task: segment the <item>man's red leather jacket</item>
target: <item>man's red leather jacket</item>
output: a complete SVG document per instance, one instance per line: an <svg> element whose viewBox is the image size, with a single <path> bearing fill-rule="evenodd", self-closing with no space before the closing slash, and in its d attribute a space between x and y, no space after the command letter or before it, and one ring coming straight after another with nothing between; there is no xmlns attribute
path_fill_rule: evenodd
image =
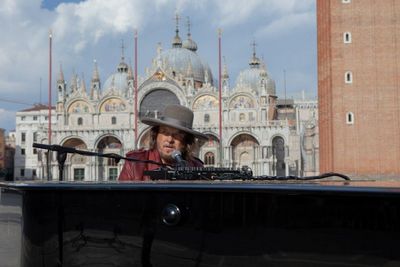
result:
<svg viewBox="0 0 400 267"><path fill-rule="evenodd" d="M144 176L143 174L145 170L153 170L159 168L160 166L155 164L129 161L126 160L124 164L123 168L119 176L119 181L141 181L150 180L150 176ZM157 149L148 150L142 149L131 151L126 154L126 157L132 158L140 160L150 160L162 163L161 158L159 153ZM204 165L199 159L195 158L192 160L188 160L188 165L191 167L201 167Z"/></svg>

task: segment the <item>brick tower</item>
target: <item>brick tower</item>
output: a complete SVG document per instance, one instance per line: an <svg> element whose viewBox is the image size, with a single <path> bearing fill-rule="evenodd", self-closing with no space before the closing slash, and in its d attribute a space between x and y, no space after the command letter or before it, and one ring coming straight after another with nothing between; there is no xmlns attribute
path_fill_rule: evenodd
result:
<svg viewBox="0 0 400 267"><path fill-rule="evenodd" d="M319 127L320 135L320 173L332 171L348 174L354 177L373 177L377 178L394 177L400 177L400 0L317 0L318 54Z"/></svg>

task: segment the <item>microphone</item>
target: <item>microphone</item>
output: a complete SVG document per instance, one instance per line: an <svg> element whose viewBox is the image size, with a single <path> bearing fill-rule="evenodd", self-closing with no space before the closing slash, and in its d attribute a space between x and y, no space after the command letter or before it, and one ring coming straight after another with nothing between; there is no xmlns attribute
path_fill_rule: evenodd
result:
<svg viewBox="0 0 400 267"><path fill-rule="evenodd" d="M75 148L62 146L58 145L49 145L37 143L33 143L32 147L33 146L35 148L50 150L65 153L76 153L77 151Z"/></svg>
<svg viewBox="0 0 400 267"><path fill-rule="evenodd" d="M88 156L92 156L110 158L114 159L118 162L122 159L134 162L149 163L158 165L163 166L167 166L163 163L151 160L143 160L130 157L124 157L114 153L106 153L106 154L88 151L80 150L76 149L72 147L68 147L57 145L49 145L37 143L33 143L33 147L41 149L51 150L52 151L56 151L60 153L67 153L78 154Z"/></svg>
<svg viewBox="0 0 400 267"><path fill-rule="evenodd" d="M183 159L181 151L177 150L174 150L171 154L172 158L177 162L177 166L181 167L185 167L188 166L188 162Z"/></svg>

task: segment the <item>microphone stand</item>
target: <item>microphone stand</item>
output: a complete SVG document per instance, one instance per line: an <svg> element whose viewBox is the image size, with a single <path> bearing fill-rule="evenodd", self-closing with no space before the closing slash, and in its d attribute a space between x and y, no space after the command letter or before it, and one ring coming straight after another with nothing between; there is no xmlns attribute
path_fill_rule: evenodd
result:
<svg viewBox="0 0 400 267"><path fill-rule="evenodd" d="M150 163L166 167L167 165L162 163L151 160L141 160L133 158L127 157L122 156L114 153L100 153L88 151L80 150L71 147L67 147L58 145L49 145L36 143L32 143L34 148L45 149L49 151L57 151L57 158L59 170L59 180L63 182L63 176L64 166L66 159L68 153L77 154L88 156L92 156L108 158L112 158L118 163L121 159L136 162L146 163Z"/></svg>
<svg viewBox="0 0 400 267"><path fill-rule="evenodd" d="M58 164L59 170L59 180L62 181L63 181L64 165L67 157L67 153L63 152L57 151L57 156L56 156Z"/></svg>

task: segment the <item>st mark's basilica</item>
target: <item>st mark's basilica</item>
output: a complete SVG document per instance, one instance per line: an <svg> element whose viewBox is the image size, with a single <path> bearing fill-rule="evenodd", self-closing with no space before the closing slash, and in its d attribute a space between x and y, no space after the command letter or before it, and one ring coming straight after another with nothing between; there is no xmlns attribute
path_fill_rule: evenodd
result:
<svg viewBox="0 0 400 267"><path fill-rule="evenodd" d="M188 107L194 111L194 129L209 136L209 140L203 143L197 150L197 156L208 166L238 168L245 165L251 167L254 175L312 175L318 173L318 153L317 102L313 100L278 99L274 81L268 72L263 61L258 58L255 50L249 52L249 63L243 69L233 83L224 63L222 68L221 83L221 109L222 125L220 138L219 117L220 119L218 79L197 52L198 48L189 31L186 39L182 41L177 27L170 48L164 49L158 44L154 58L143 77L139 77L137 83L137 93L138 117L148 116L155 117L161 116L165 106L169 104L180 104ZM137 131L135 135L135 80L131 66L126 63L122 52L119 64L116 58L116 71L102 83L96 62L88 89L84 81L74 74L67 84L61 67L57 79L57 100L52 129L52 143L84 150L124 155L130 150L147 145L149 127L138 120ZM17 149L14 174L18 179L23 167L25 177L42 178L46 176L46 162L43 151L36 151L32 155L31 143L27 137L23 144L18 137L21 131L27 132L24 136L33 135L36 142L48 144L46 127L28 130L19 119L28 117L35 109L17 112L17 145L26 149L23 161ZM84 156L77 154L68 154L64 176L68 180L93 180L104 181L116 179L122 167L123 162L118 163L111 159ZM51 161L52 179L58 179L58 167L54 154Z"/></svg>

